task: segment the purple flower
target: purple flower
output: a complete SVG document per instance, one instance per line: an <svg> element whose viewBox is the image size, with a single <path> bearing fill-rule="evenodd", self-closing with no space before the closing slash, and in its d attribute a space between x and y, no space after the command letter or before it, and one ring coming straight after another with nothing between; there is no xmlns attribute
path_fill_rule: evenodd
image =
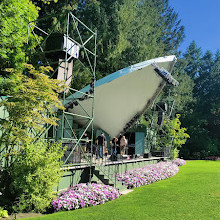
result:
<svg viewBox="0 0 220 220"><path fill-rule="evenodd" d="M116 175L117 179L122 182L122 184L127 186L127 188L140 187L140 186L150 184L156 181L166 179L178 173L179 169L177 165L172 163L173 162L162 162L155 164L146 166L141 168L137 168L132 170L127 171L127 172Z"/></svg>
<svg viewBox="0 0 220 220"><path fill-rule="evenodd" d="M109 186L97 184L77 184L63 192L58 195L56 199L51 202L53 203L51 203L53 207L55 212L57 211L64 210L72 210L80 208L102 204L110 200L114 200L115 199L121 195L119 191L116 188Z"/></svg>
<svg viewBox="0 0 220 220"><path fill-rule="evenodd" d="M177 159L172 160L172 164L173 163L179 166L182 166L186 164L186 161L182 159L177 158Z"/></svg>

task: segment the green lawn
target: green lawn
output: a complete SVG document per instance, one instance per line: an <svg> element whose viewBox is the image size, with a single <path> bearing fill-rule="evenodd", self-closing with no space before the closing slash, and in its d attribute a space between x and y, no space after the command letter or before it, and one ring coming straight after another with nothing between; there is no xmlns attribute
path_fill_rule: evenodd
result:
<svg viewBox="0 0 220 220"><path fill-rule="evenodd" d="M160 219L197 220L220 219L220 161L187 161L186 165L182 167L177 175L171 178L149 185L137 188L132 192L126 195L121 196L119 199L107 203L103 205L66 212L61 212L36 218L30 218L31 220L35 219L50 220L85 220L131 220Z"/></svg>

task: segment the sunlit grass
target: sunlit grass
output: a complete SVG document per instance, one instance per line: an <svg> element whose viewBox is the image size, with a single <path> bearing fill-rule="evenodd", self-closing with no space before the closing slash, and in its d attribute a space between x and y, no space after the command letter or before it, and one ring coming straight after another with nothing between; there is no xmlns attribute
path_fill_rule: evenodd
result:
<svg viewBox="0 0 220 220"><path fill-rule="evenodd" d="M220 161L187 161L186 165L180 168L179 173L173 177L153 184L134 189L134 191L115 200L102 205L78 210L62 212L31 219L72 220L88 220L127 220L164 219L195 220L220 219Z"/></svg>

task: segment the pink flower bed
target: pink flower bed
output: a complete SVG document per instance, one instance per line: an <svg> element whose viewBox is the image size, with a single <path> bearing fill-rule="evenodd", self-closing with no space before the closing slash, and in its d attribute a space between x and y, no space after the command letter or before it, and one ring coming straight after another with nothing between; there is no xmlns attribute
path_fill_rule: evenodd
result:
<svg viewBox="0 0 220 220"><path fill-rule="evenodd" d="M220 157L216 156L209 156L204 158L206 159L204 160L212 160L217 161L215 160L220 160Z"/></svg>
<svg viewBox="0 0 220 220"><path fill-rule="evenodd" d="M179 169L179 167L175 164L171 162L161 162L159 163L150 165L142 167L143 168L138 168L131 170L128 171L124 173L120 174L117 175L117 179L120 181L129 188L139 187L143 185L151 184L157 181L161 180L166 179L173 176L178 173Z"/></svg>
<svg viewBox="0 0 220 220"><path fill-rule="evenodd" d="M182 166L186 164L186 161L182 159L177 158L177 159L172 160L172 164L173 163L179 166Z"/></svg>
<svg viewBox="0 0 220 220"><path fill-rule="evenodd" d="M58 195L57 198L52 201L52 205L54 209L55 212L62 210L70 210L79 209L85 207L93 206L105 203L105 202L116 199L117 198L121 195L119 191L115 188L107 185L93 184L77 184L65 191Z"/></svg>

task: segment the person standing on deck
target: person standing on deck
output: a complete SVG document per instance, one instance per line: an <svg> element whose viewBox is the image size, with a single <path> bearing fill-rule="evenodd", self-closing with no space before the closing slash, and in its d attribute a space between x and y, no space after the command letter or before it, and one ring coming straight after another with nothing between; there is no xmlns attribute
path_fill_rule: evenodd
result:
<svg viewBox="0 0 220 220"><path fill-rule="evenodd" d="M111 142L111 160L116 161L117 159L117 150L118 144L117 146L118 140L116 137L114 137Z"/></svg>
<svg viewBox="0 0 220 220"><path fill-rule="evenodd" d="M101 158L103 158L103 152L104 148L106 145L106 138L103 132L100 137L99 135L96 140L97 148L97 156Z"/></svg>
<svg viewBox="0 0 220 220"><path fill-rule="evenodd" d="M125 151L127 146L127 142L128 143L126 138L124 137L126 136L122 136L121 141L120 139L120 143L121 155L125 155Z"/></svg>
<svg viewBox="0 0 220 220"><path fill-rule="evenodd" d="M117 154L121 154L120 143L120 142L122 138L122 135L121 132L118 138L117 145Z"/></svg>
<svg viewBox="0 0 220 220"><path fill-rule="evenodd" d="M82 144L82 148L84 153L87 153L88 149L89 137L88 139L87 133L84 133L83 137L81 138L83 139Z"/></svg>

